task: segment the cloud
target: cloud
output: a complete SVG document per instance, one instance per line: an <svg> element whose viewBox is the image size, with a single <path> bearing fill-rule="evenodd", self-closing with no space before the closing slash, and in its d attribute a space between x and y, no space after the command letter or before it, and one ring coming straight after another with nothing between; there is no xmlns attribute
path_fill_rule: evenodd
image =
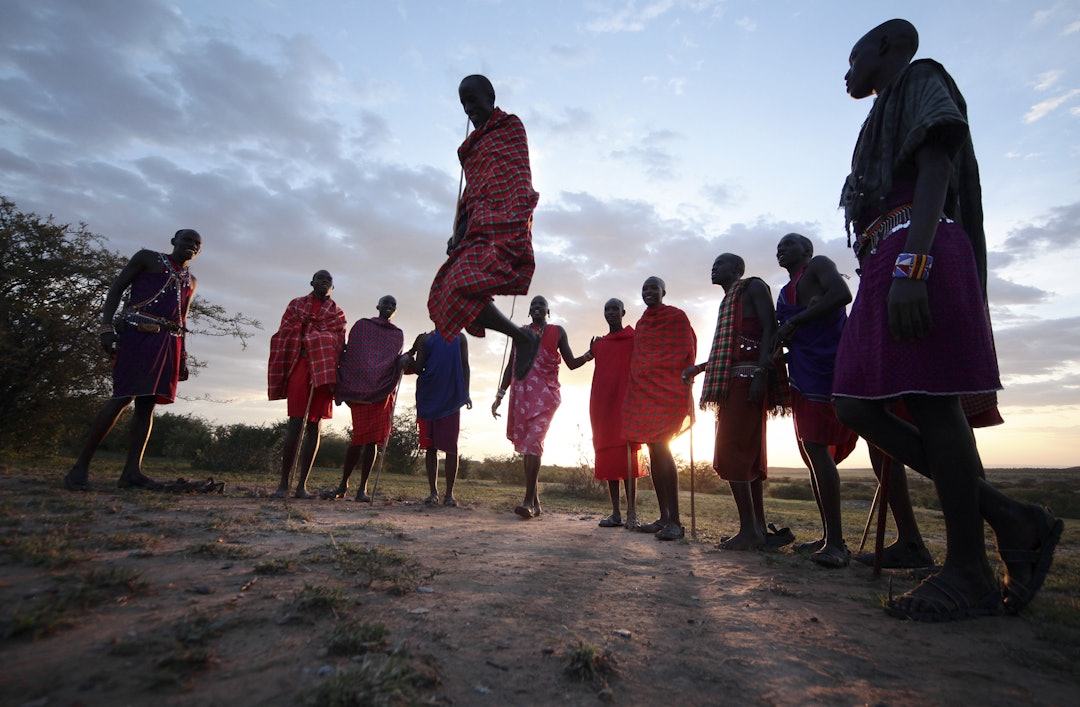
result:
<svg viewBox="0 0 1080 707"><path fill-rule="evenodd" d="M1040 91L1046 90L1056 84L1063 74L1062 69L1056 69L1047 71L1039 75L1034 86L1035 90Z"/></svg>
<svg viewBox="0 0 1080 707"><path fill-rule="evenodd" d="M1029 321L1006 327L996 328L994 334L995 342L1003 369L1002 373L1012 377L1025 376L1059 376L1075 368L1080 362L1080 349L1074 343L1080 340L1080 317L1063 318ZM1070 374L1075 382L1076 374L1074 369Z"/></svg>
<svg viewBox="0 0 1080 707"><path fill-rule="evenodd" d="M1024 122L1029 124L1038 121L1076 96L1080 94L1080 89L1073 89L1057 97L1040 102L1031 107L1024 117Z"/></svg>
<svg viewBox="0 0 1080 707"><path fill-rule="evenodd" d="M676 161L674 155L664 148L667 144L686 138L682 134L669 130L653 130L640 139L637 144L611 151L611 157L618 160L633 162L640 164L644 168L647 175L651 178L665 180L674 178L675 174Z"/></svg>
<svg viewBox="0 0 1080 707"><path fill-rule="evenodd" d="M1011 230L1003 245L1003 249L1006 255L1021 256L1029 256L1049 250L1065 250L1080 244L1080 201L1071 204L1052 208L1048 216L1042 224L1024 226Z"/></svg>
<svg viewBox="0 0 1080 707"><path fill-rule="evenodd" d="M595 52L592 48L581 45L555 44L549 47L548 52L549 57L561 65L568 67L580 67L590 65L595 59Z"/></svg>
<svg viewBox="0 0 1080 707"><path fill-rule="evenodd" d="M757 22L748 17L743 17L735 22L735 25L746 33L753 33L757 28Z"/></svg>
<svg viewBox="0 0 1080 707"><path fill-rule="evenodd" d="M1052 294L1042 289L1033 286L1020 284L1002 278L994 274L991 267L991 271L988 277L988 297L993 306L998 307L1013 305L1030 305L1044 303L1050 301Z"/></svg>
<svg viewBox="0 0 1080 707"><path fill-rule="evenodd" d="M604 8L606 14L587 23L586 28L590 31L597 33L640 32L651 22L668 12L675 4L673 0L658 0L654 2L645 3L640 8L637 0L627 0L620 5L613 3Z"/></svg>

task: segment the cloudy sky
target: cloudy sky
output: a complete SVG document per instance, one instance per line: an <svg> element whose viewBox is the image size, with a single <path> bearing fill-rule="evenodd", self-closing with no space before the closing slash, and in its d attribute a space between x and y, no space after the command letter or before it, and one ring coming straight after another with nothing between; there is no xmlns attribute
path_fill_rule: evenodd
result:
<svg viewBox="0 0 1080 707"><path fill-rule="evenodd" d="M668 281L667 302L689 311L704 361L722 291L708 283L711 260L722 251L736 252L776 290L788 279L775 263L775 243L789 230L807 234L858 285L836 203L857 132L871 104L846 96L843 79L851 46L864 32L897 13L896 4L845 0L466 1L316 0L4 0L0 36L0 193L21 207L66 223L84 222L125 255L144 247L165 251L176 228L195 227L204 237L204 253L193 263L203 297L264 322L245 351L235 340L193 337L188 347L209 364L171 409L216 421L260 423L284 417L284 403L265 401L267 343L289 299L306 293L314 270L330 269L349 321L373 315L380 295L395 294L406 341L430 327L424 303L451 229L459 175L455 151L467 128L455 90L463 75L482 72L493 80L499 106L522 117L529 135L535 186L541 195L533 231L538 263L531 294L546 294L576 353L605 330L601 305L613 295L627 302L629 323L641 314L640 283L654 273ZM919 55L944 62L966 95L982 174L991 267L990 298L1005 391L1000 396L1006 424L978 434L988 466L1080 465L1080 281L1074 272L1080 249L1080 3L1075 0L913 0L902 7L922 35ZM506 340L472 339L474 409L463 416L463 453L475 458L512 451L489 412ZM548 440L547 462L573 464L590 456L587 409L591 365L563 374L563 404ZM771 464L800 465L788 419L769 426ZM712 422L703 414L693 436L696 460L710 458ZM524 324L528 301L498 303ZM414 384L406 378L401 400L411 403ZM344 428L349 415L338 407L333 425ZM856 452L848 466L867 466L865 452ZM673 447L685 460L690 450L685 437Z"/></svg>

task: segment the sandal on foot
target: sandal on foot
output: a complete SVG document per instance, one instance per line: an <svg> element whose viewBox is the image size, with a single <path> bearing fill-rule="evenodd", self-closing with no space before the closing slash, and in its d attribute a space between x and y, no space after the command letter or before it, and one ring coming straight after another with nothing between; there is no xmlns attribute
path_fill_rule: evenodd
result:
<svg viewBox="0 0 1080 707"><path fill-rule="evenodd" d="M771 549L781 548L795 541L795 536L789 527L778 529L773 523L769 523L767 527L767 531L765 535L765 547Z"/></svg>
<svg viewBox="0 0 1080 707"><path fill-rule="evenodd" d="M637 526L636 530L640 532L654 534L662 530L665 526L659 519L650 523Z"/></svg>
<svg viewBox="0 0 1080 707"><path fill-rule="evenodd" d="M522 505L514 507L513 512L523 519L530 519L534 517L534 513L532 508L528 506Z"/></svg>
<svg viewBox="0 0 1080 707"><path fill-rule="evenodd" d="M624 525L627 530L636 531L641 528L641 522L637 519L636 515L629 515Z"/></svg>
<svg viewBox="0 0 1080 707"><path fill-rule="evenodd" d="M599 521L598 526L605 528L620 527L624 525L620 515L611 514Z"/></svg>
<svg viewBox="0 0 1080 707"><path fill-rule="evenodd" d="M846 547L826 545L820 550L811 554L809 559L819 565L831 568L843 568L849 565L851 557L851 552Z"/></svg>
<svg viewBox="0 0 1080 707"><path fill-rule="evenodd" d="M147 476L141 474L134 477L127 477L122 474L117 483L117 487L123 489L135 488L155 491L164 489L163 484Z"/></svg>
<svg viewBox="0 0 1080 707"><path fill-rule="evenodd" d="M817 539L819 540L810 541L798 544L793 547L793 551L798 554L814 553L820 551L825 545L824 539Z"/></svg>
<svg viewBox="0 0 1080 707"><path fill-rule="evenodd" d="M655 534L656 540L667 541L678 540L685 537L685 528L681 525L670 523Z"/></svg>
<svg viewBox="0 0 1080 707"><path fill-rule="evenodd" d="M451 495L447 495L443 501L443 505L447 507L458 507L458 503L455 498Z"/></svg>
<svg viewBox="0 0 1080 707"><path fill-rule="evenodd" d="M1016 614L1028 605L1045 580L1052 563L1054 549L1058 543L1063 532L1064 522L1054 516L1048 507L1039 508L1036 521L1038 542L1033 549L999 549L999 554L1005 566L1005 577L1002 589L1005 609L1012 614ZM1028 565L1030 574L1026 583L1017 580L1014 575L1018 565Z"/></svg>
<svg viewBox="0 0 1080 707"><path fill-rule="evenodd" d="M359 491L354 499L356 502L367 503L372 503L372 497L362 491Z"/></svg>
<svg viewBox="0 0 1080 707"><path fill-rule="evenodd" d="M996 616L1002 614L1002 602L999 589L995 589L973 602L959 592L938 575L933 575L922 582L918 587L899 597L889 597L884 610L889 616L921 622L946 622L986 616ZM901 606L901 599L916 599L924 605L922 609L906 609Z"/></svg>
<svg viewBox="0 0 1080 707"><path fill-rule="evenodd" d="M515 380L521 380L525 379L532 368L540 345L540 336L528 327L522 327L521 330L529 340L529 343L523 347L518 347L515 354L514 373Z"/></svg>
<svg viewBox="0 0 1080 707"><path fill-rule="evenodd" d="M87 479L73 479L70 472L63 477L63 485L66 490L83 492L92 490Z"/></svg>
<svg viewBox="0 0 1080 707"><path fill-rule="evenodd" d="M901 547L895 543L883 549L880 567L884 569L918 569L934 567L934 560L928 549L923 545L915 543L908 543L906 547ZM851 559L868 566L874 566L875 552L866 552L855 555Z"/></svg>
<svg viewBox="0 0 1080 707"><path fill-rule="evenodd" d="M431 493L428 497L424 499L423 503L426 505L437 505L440 501L439 497L437 493Z"/></svg>

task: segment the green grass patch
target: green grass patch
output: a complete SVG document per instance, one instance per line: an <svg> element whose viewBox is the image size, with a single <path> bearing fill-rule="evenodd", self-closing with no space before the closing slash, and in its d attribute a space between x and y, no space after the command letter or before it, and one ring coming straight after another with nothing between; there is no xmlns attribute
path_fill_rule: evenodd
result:
<svg viewBox="0 0 1080 707"><path fill-rule="evenodd" d="M360 587L368 588L377 583L384 584L390 593L401 595L413 592L422 584L438 575L438 570L427 571L411 556L394 549L379 545L363 545L333 542L324 549L323 559L335 562L348 575L355 577Z"/></svg>
<svg viewBox="0 0 1080 707"><path fill-rule="evenodd" d="M335 613L349 604L349 600L345 597L340 587L332 587L325 585L312 585L305 583L304 587L295 593L292 602L295 609L301 613L312 614Z"/></svg>
<svg viewBox="0 0 1080 707"><path fill-rule="evenodd" d="M388 654L376 653L366 654L359 660L339 668L322 683L305 703L321 707L350 707L361 706L427 704L433 701L434 695L428 694L435 686L433 677L415 667L408 656L399 652Z"/></svg>
<svg viewBox="0 0 1080 707"><path fill-rule="evenodd" d="M598 647L580 639L569 646L563 653L564 665L564 673L574 679L599 685L606 684L608 678L617 675L617 661L609 649Z"/></svg>
<svg viewBox="0 0 1080 707"><path fill-rule="evenodd" d="M350 620L336 624L327 645L329 654L339 656L355 656L371 652L380 648L385 644L386 630L382 624L365 621Z"/></svg>
<svg viewBox="0 0 1080 707"><path fill-rule="evenodd" d="M58 578L58 585L54 590L36 596L25 603L19 602L14 606L11 614L0 621L0 637L11 638L29 635L36 639L75 624L77 620L77 614L104 602L134 595L146 591L147 585L139 579L137 571L116 567L111 567L105 570L95 570L79 575L71 575Z"/></svg>

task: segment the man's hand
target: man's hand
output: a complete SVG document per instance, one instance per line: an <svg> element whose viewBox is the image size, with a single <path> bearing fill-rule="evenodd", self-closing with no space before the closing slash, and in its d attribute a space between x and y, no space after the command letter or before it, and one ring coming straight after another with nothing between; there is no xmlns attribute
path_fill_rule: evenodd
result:
<svg viewBox="0 0 1080 707"><path fill-rule="evenodd" d="M887 299L889 327L894 339L908 341L920 339L928 333L933 326L932 318L930 312L926 281L906 278L893 278Z"/></svg>
<svg viewBox="0 0 1080 707"><path fill-rule="evenodd" d="M760 402L764 397L767 389L767 374L763 371L755 374L752 380L748 396L748 402L756 404Z"/></svg>
<svg viewBox="0 0 1080 707"><path fill-rule="evenodd" d="M693 379L699 372L697 365L692 365L683 370L681 374L681 379L684 384L692 384Z"/></svg>
<svg viewBox="0 0 1080 707"><path fill-rule="evenodd" d="M795 321L797 316L796 317L792 317L783 323L778 329L777 334L778 343L790 342L799 327L798 323Z"/></svg>
<svg viewBox="0 0 1080 707"><path fill-rule="evenodd" d="M116 352L118 336L114 331L108 331L100 334L100 344L104 352L108 355L112 355Z"/></svg>
<svg viewBox="0 0 1080 707"><path fill-rule="evenodd" d="M471 410L473 407L473 403L471 399L471 397L467 397L465 403L466 409Z"/></svg>
<svg viewBox="0 0 1080 707"><path fill-rule="evenodd" d="M447 255L450 255L453 251L460 243L464 239L467 228L467 215L461 214L456 221L453 236L447 241Z"/></svg>

